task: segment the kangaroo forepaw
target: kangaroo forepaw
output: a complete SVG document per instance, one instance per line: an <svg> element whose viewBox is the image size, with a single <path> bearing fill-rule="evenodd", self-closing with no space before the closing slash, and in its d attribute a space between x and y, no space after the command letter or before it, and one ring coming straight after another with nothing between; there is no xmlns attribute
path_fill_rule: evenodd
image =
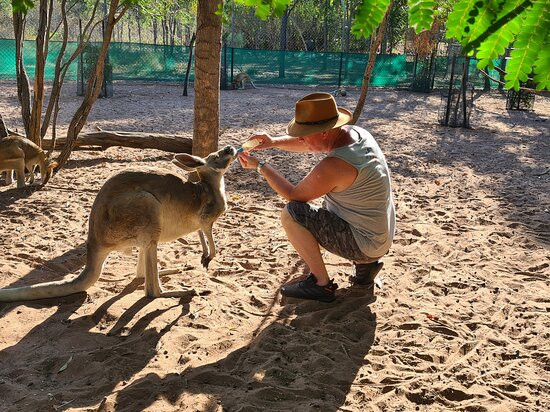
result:
<svg viewBox="0 0 550 412"><path fill-rule="evenodd" d="M207 255L203 255L201 259L201 263L204 268L207 269L208 269L209 263L210 263L212 259Z"/></svg>

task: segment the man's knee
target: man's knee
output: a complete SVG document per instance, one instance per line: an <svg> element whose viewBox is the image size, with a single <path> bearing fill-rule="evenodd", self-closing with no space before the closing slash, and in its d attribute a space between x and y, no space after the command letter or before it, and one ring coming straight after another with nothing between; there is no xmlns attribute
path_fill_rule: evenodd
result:
<svg viewBox="0 0 550 412"><path fill-rule="evenodd" d="M303 207L304 203L303 202L291 201L284 207L281 213L281 222L283 226L294 223L298 223L297 222L294 216L297 209Z"/></svg>

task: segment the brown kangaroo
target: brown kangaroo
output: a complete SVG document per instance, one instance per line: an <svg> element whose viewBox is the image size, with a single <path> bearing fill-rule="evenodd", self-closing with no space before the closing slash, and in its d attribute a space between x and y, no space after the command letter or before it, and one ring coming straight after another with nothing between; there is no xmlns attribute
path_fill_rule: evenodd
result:
<svg viewBox="0 0 550 412"><path fill-rule="evenodd" d="M12 184L12 171L15 170L17 179L17 188L21 188L25 187L25 166L30 172L30 184L34 183L34 174L35 166L39 166L40 170L42 185L45 185L51 177L52 171L57 165L57 163L49 159L40 147L28 139L17 135L11 135L0 139L0 171L6 171L6 185Z"/></svg>
<svg viewBox="0 0 550 412"><path fill-rule="evenodd" d="M139 248L136 276L145 278L145 293L147 297L179 297L190 292L183 290L164 291L160 284L157 262L157 243L171 241L194 231L198 231L203 251L201 262L206 269L216 253L212 230L213 223L226 210L226 202L223 175L236 157L236 149L228 146L203 158L186 154L176 154L172 162L187 171L197 171L199 182L191 182L170 172L150 171L123 171L108 179L98 193L90 212L87 245L87 262L81 273L72 279L42 283L36 285L0 290L0 302L28 300L65 296L86 290L94 284L100 276L104 262L109 253L116 250L127 252L133 247Z"/></svg>

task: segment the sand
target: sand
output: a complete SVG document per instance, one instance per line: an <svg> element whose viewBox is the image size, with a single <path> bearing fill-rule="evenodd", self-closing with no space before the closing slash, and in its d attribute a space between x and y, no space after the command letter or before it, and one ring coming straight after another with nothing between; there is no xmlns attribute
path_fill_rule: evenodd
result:
<svg viewBox="0 0 550 412"><path fill-rule="evenodd" d="M191 287L200 295L185 298L145 299L142 282L134 277L136 255L110 254L100 280L84 294L20 304L0 304L0 411L401 411L545 411L550 409L550 99L538 98L534 112L507 112L503 95L495 93L477 98L470 130L446 128L436 122L441 100L437 92L428 95L392 90L371 90L360 125L371 131L386 154L392 172L398 224L394 246L384 259L383 284L372 304L361 288L349 285L350 263L326 252L328 271L339 285L337 301L329 304L304 301L281 302L278 289L284 282L308 270L286 239L278 218L284 203L254 171L244 170L235 162L225 176L229 210L213 226L219 252L207 271L201 267L199 238L194 234L159 247L159 266L180 271L162 278L165 288ZM75 152L69 164L43 189L0 186L0 288L76 276L84 264L88 213L97 191L111 174L132 167L152 167L182 173L170 163L171 155L159 151L112 148L104 152ZM97 102L85 128L191 134L193 101L176 85L115 83L115 97ZM264 88L250 91L222 91L220 145L237 145L255 130L280 134L293 113L293 104L306 90ZM320 157L269 150L262 156L296 183ZM14 81L0 81L0 110L10 128L21 128ZM62 133L78 104L74 84L66 87L59 123ZM338 104L353 109L359 92L352 89Z"/></svg>

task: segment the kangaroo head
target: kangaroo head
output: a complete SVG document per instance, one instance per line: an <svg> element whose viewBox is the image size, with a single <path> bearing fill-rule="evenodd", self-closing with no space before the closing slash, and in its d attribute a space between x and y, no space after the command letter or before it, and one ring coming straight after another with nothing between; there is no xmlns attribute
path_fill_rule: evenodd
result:
<svg viewBox="0 0 550 412"><path fill-rule="evenodd" d="M52 175L53 171L53 169L57 167L58 163L54 161L53 161L48 157L46 157L45 162L46 166L46 170L44 174L44 178L42 184L43 185L44 185L48 182Z"/></svg>
<svg viewBox="0 0 550 412"><path fill-rule="evenodd" d="M209 177L214 177L221 178L236 157L237 152L235 148L231 146L227 146L215 152L210 153L207 157L203 158L184 153L178 154L174 156L173 163L186 171L191 172L196 171L202 180Z"/></svg>

